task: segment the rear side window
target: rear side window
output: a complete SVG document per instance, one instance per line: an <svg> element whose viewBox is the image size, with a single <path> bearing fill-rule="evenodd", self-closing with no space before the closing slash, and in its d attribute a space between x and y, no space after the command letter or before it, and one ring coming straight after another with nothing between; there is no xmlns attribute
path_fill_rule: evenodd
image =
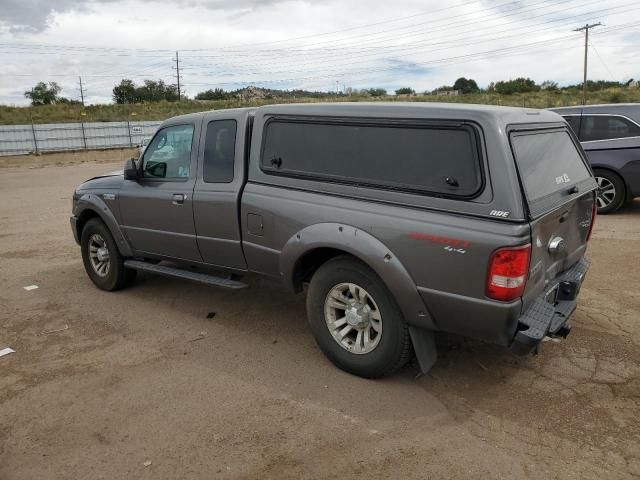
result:
<svg viewBox="0 0 640 480"><path fill-rule="evenodd" d="M563 130L517 133L512 136L512 144L520 176L529 202L534 202L557 192L566 191L575 185L591 177L590 173L568 132Z"/></svg>
<svg viewBox="0 0 640 480"><path fill-rule="evenodd" d="M267 122L261 163L264 172L367 186L458 196L471 196L478 192L482 184L476 133L472 126L445 127L404 124L400 125L387 125L339 121L331 122L324 120L313 121L283 120L278 119Z"/></svg>
<svg viewBox="0 0 640 480"><path fill-rule="evenodd" d="M579 137L581 141L589 141L615 139L622 138L640 136L640 126L632 121L625 117L610 115L582 115Z"/></svg>
<svg viewBox="0 0 640 480"><path fill-rule="evenodd" d="M217 120L208 123L206 132L204 158L203 171L203 180L207 183L228 183L233 181L234 172L235 145L237 124L235 120Z"/></svg>

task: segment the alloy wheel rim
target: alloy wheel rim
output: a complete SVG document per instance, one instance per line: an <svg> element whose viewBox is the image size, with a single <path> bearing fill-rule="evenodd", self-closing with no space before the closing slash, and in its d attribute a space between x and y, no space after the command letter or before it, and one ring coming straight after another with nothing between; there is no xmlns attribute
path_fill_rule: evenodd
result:
<svg viewBox="0 0 640 480"><path fill-rule="evenodd" d="M88 243L89 257L92 268L97 275L101 277L105 277L108 275L110 268L110 254L107 243L101 235L96 233L91 236Z"/></svg>
<svg viewBox="0 0 640 480"><path fill-rule="evenodd" d="M604 208L612 204L615 198L616 194L616 190L615 186L611 181L604 177L600 177L596 176L596 180L599 187L597 195L597 202L598 208Z"/></svg>
<svg viewBox="0 0 640 480"><path fill-rule="evenodd" d="M326 296L324 310L326 325L334 340L344 349L355 354L367 354L374 350L379 344L382 334L382 320L381 313L374 299L365 289L353 283L340 283L332 288Z"/></svg>

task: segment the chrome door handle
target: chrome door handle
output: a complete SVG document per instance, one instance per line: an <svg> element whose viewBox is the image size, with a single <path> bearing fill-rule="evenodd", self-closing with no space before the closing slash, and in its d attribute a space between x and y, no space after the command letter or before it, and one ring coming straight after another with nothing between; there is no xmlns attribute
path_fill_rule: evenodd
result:
<svg viewBox="0 0 640 480"><path fill-rule="evenodd" d="M186 195L182 194L173 194L172 199L172 203L175 205L181 205L183 204L185 199L186 199Z"/></svg>

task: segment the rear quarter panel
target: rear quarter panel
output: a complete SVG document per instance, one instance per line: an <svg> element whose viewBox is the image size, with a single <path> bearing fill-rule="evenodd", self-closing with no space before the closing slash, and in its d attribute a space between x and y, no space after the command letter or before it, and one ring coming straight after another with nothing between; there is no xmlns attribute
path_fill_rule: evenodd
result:
<svg viewBox="0 0 640 480"><path fill-rule="evenodd" d="M397 258L412 279L409 285L387 285L392 288L410 289L420 295L426 315L415 315L407 320L420 326L467 334L496 341L496 333L515 326L509 324L520 310L520 301L504 304L485 299L485 288L488 260L492 252L500 246L528 243L530 237L528 226L461 216L454 216L426 210L250 183L245 188L242 207L243 219L249 213L261 215L264 220L264 236L245 235L244 249L250 268L284 279L285 272L280 270L282 251L288 242L308 226L327 223L349 226L369 234L386 246L390 254ZM381 258L373 258L363 243L356 256L371 266L380 262ZM377 273L387 283L392 275L385 273L384 265ZM335 241L330 246L340 245L339 232L335 229ZM501 343L507 343L506 335Z"/></svg>

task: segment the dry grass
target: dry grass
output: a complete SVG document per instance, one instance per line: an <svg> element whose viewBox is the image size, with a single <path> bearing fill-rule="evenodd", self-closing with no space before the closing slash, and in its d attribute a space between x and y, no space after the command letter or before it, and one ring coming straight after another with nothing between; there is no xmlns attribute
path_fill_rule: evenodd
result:
<svg viewBox="0 0 640 480"><path fill-rule="evenodd" d="M239 100L164 102L134 105L99 105L86 107L67 105L56 105L33 107L14 107L0 106L0 124L17 124L44 123L76 122L82 120L89 122L102 121L147 120L162 120L176 115L214 109L254 106L277 103L306 103L324 101L401 101L469 103L544 108L582 104L582 95L579 89L555 92L542 91L523 94L503 95L492 93L471 94L454 97L419 95L411 97L399 96L378 97L348 96L330 97L322 100L313 98L282 99L276 98L244 102ZM640 102L640 88L613 88L588 93L587 104L607 103Z"/></svg>

